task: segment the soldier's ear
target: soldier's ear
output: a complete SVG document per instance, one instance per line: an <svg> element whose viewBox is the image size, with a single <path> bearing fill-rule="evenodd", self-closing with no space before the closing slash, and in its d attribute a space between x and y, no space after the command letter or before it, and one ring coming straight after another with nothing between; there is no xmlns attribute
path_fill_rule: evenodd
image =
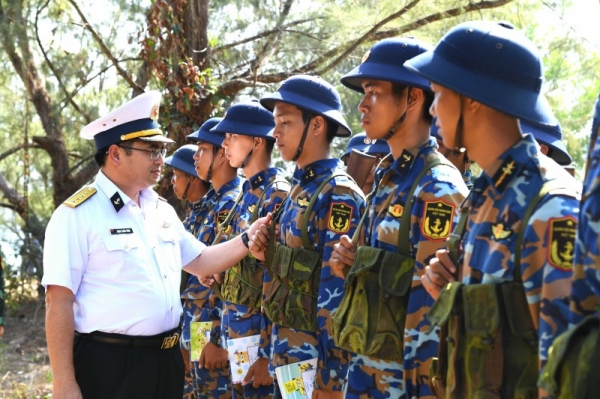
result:
<svg viewBox="0 0 600 399"><path fill-rule="evenodd" d="M313 133L316 137L317 136L321 134L325 134L326 136L327 130L327 125L325 120L322 116L318 115L314 117L313 118L311 122L311 126L313 129Z"/></svg>

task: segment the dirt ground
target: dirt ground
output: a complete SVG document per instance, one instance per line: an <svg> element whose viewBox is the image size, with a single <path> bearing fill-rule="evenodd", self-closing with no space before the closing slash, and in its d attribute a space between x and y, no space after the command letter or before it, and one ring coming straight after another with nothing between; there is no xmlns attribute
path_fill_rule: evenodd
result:
<svg viewBox="0 0 600 399"><path fill-rule="evenodd" d="M45 311L43 301L39 302L33 300L18 306L20 307L14 311L8 310L4 337L0 338L0 399L9 399L51 398L52 380L46 344L44 319Z"/></svg>

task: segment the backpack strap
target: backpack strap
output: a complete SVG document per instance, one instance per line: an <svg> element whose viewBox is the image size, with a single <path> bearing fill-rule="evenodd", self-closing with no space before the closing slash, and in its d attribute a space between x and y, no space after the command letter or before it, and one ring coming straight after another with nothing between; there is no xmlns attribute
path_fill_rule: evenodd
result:
<svg viewBox="0 0 600 399"><path fill-rule="evenodd" d="M257 202L254 210L251 217L250 223L252 223L258 219L258 215L259 205L262 205L263 201L263 199L267 191L276 183L285 183L289 186L291 187L291 185L286 179L282 178L276 176L265 188L262 193Z"/></svg>
<svg viewBox="0 0 600 399"><path fill-rule="evenodd" d="M336 177L343 176L347 176L347 174L338 172L331 175L324 179L312 196L307 206L303 215L302 228L301 232L302 236L303 248L306 249L312 249L308 236L308 225L311 212L315 202L317 201L319 195L327 184Z"/></svg>

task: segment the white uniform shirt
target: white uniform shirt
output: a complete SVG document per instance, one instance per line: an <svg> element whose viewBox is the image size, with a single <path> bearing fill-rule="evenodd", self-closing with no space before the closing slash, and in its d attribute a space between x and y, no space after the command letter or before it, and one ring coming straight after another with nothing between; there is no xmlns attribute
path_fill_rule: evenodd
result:
<svg viewBox="0 0 600 399"><path fill-rule="evenodd" d="M75 330L84 333L95 331L133 335L155 335L177 327L182 310L179 291L181 269L201 253L205 246L185 230L173 208L149 188L140 192L140 207L115 185L100 171L91 187L97 189L97 193L74 209L61 204L55 211L47 227L44 252L44 276L42 280L43 286L56 285L69 288L75 294L74 311Z"/></svg>

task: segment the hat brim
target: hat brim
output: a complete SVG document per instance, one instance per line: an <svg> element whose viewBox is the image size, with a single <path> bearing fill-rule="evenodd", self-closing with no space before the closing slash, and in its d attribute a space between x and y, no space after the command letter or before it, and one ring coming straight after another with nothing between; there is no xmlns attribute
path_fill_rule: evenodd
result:
<svg viewBox="0 0 600 399"><path fill-rule="evenodd" d="M534 127L529 125L525 126L521 125L521 130L524 134L530 133L534 136L535 140L540 142L550 147L552 151L551 158L555 161L560 165L568 165L572 163L572 159L562 141L554 137L549 134Z"/></svg>
<svg viewBox="0 0 600 399"><path fill-rule="evenodd" d="M465 70L446 60L432 51L428 51L411 59L404 64L408 69L417 73L430 81L441 85L499 111L517 118L533 121L545 125L555 125L557 122L545 97L540 93L535 92Z"/></svg>
<svg viewBox="0 0 600 399"><path fill-rule="evenodd" d="M341 78L340 81L346 87L361 93L365 93L362 87L362 80L369 79L381 80L413 87L419 88L423 90L430 91L429 82L415 73L399 67L381 63L370 62L359 65Z"/></svg>
<svg viewBox="0 0 600 399"><path fill-rule="evenodd" d="M261 105L272 112L276 102L282 102L290 104L302 109L306 109L307 110L323 116L337 124L339 126L334 136L341 137L347 137L351 136L351 131L342 115L339 111L330 109L328 110L323 110L323 106L322 104L304 96L299 95L295 93L287 92L282 93L278 91L265 97L260 100Z"/></svg>
<svg viewBox="0 0 600 399"><path fill-rule="evenodd" d="M273 129L273 126L257 125L253 125L252 132L248 131L249 125L246 121L246 123L234 121L228 121L227 119L223 119L223 120L213 127L210 132L219 134L223 135L229 133L248 136L255 137L259 137L265 138L271 140L276 140L271 136L269 136L269 132Z"/></svg>
<svg viewBox="0 0 600 399"><path fill-rule="evenodd" d="M197 175L196 171L194 166L181 161L182 160L175 159L172 155L166 158L165 159L165 164L175 169L177 169L181 171L194 177L198 176Z"/></svg>

